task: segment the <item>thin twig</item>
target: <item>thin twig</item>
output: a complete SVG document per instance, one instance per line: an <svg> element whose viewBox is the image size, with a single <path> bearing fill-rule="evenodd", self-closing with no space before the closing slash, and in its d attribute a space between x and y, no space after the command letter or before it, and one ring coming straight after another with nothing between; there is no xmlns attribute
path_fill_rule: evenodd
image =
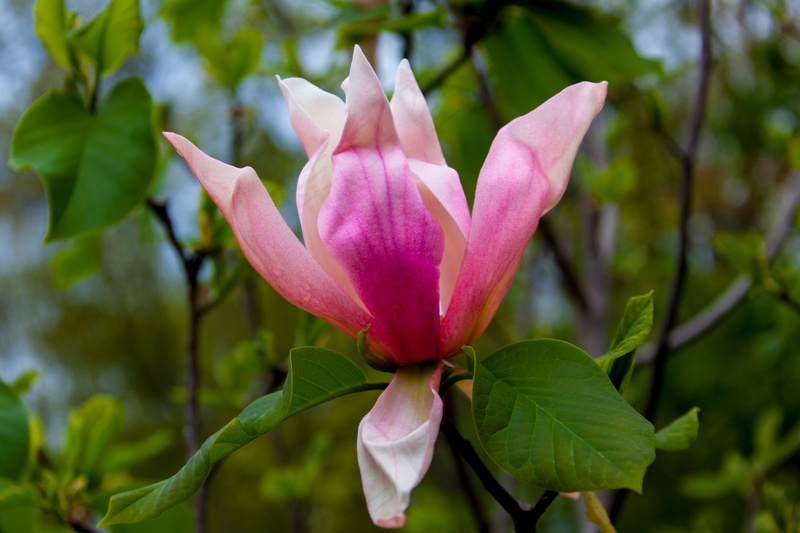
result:
<svg viewBox="0 0 800 533"><path fill-rule="evenodd" d="M669 334L674 325L681 297L681 293L687 269L688 233L688 221L691 208L691 196L695 167L695 163L705 112L708 90L709 78L712 66L710 13L709 0L700 0L698 6L702 46L700 68L694 107L690 121L689 135L681 162L682 171L679 196L680 205L679 224L679 236L677 264L658 340L649 397L644 415L650 420L654 419L663 380L664 370L669 349Z"/></svg>
<svg viewBox="0 0 800 533"><path fill-rule="evenodd" d="M465 460L460 456L459 451L452 437L446 434L446 440L452 453L460 486L468 502L477 526L480 533L490 533L489 521L486 517L480 502L465 468ZM454 407L454 402L452 402L452 394L444 398L447 405L447 409L452 412Z"/></svg>
<svg viewBox="0 0 800 533"><path fill-rule="evenodd" d="M199 286L197 277L206 255L202 250L192 253L183 247L177 237L165 203L160 203L148 198L145 202L156 215L164 227L170 244L181 260L187 284L189 309L186 356L187 371L184 440L187 458L189 458L197 452L200 446L200 412L198 398L200 379L200 369L198 348L199 326L204 311L200 303ZM206 505L207 499L206 487L204 483L193 497L196 533L206 533Z"/></svg>
<svg viewBox="0 0 800 533"><path fill-rule="evenodd" d="M520 504L495 478L480 458L471 443L460 434L446 414L442 418L440 429L450 443L473 470L481 482L484 488L511 517L515 525L515 532L536 532L536 523L559 493L552 491L545 491L536 504L529 508Z"/></svg>
<svg viewBox="0 0 800 533"><path fill-rule="evenodd" d="M691 196L695 165L706 105L709 79L712 64L710 13L710 0L699 0L698 6L700 30L702 42L701 59L694 107L690 119L689 133L685 150L680 151L681 166L682 170L679 195L679 241L677 262L667 305L656 346L650 391L645 410L645 416L650 422L654 420L662 385L667 357L670 351L669 336L675 322L687 268L688 230L688 220L691 207ZM613 524L620 513L628 491L620 489L615 494L610 508L609 517Z"/></svg>
<svg viewBox="0 0 800 533"><path fill-rule="evenodd" d="M721 295L705 308L693 317L671 331L668 338L668 346L671 351L680 348L708 332L724 318L740 302L752 285L752 281L747 275L741 275L736 278ZM782 196L786 199L767 241L766 251L768 260L772 260L787 237L794 221L794 215L800 202L800 174L794 173ZM644 348L637 357L637 364L647 364L652 362L655 356L655 348Z"/></svg>

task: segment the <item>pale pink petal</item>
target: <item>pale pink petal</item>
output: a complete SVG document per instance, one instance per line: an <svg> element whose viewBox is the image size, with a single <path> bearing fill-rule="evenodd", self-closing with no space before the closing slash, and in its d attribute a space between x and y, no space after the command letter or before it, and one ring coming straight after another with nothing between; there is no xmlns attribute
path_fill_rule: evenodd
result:
<svg viewBox="0 0 800 533"><path fill-rule="evenodd" d="M357 447L358 460L369 513L375 525L386 528L397 528L405 525L406 519L404 513L409 504L410 492L421 480L430 465L443 411L442 401L437 392L443 366L429 365L405 365L398 369L391 383L378 399L375 405L359 425Z"/></svg>
<svg viewBox="0 0 800 533"><path fill-rule="evenodd" d="M606 82L595 84L584 82L567 88L530 113L513 121L501 129L493 143L479 178L467 248L453 298L442 326L442 355L457 353L463 344L472 344L488 325L514 276L526 246L536 228L539 218L562 197L577 150L591 122L601 109L606 95Z"/></svg>
<svg viewBox="0 0 800 533"><path fill-rule="evenodd" d="M417 83L407 60L403 59L398 67L395 85L395 90L391 102L391 108L396 128L403 149L408 159L415 159L437 165L446 165L445 161L431 115L425 99Z"/></svg>
<svg viewBox="0 0 800 533"><path fill-rule="evenodd" d="M440 314L444 316L451 301L466 248L466 244L470 225L469 211L465 196L456 172L451 167L430 164L417 160L408 160L409 167L413 175L426 209L438 222L444 234L444 253L440 266L439 292L440 296Z"/></svg>
<svg viewBox="0 0 800 533"><path fill-rule="evenodd" d="M390 109L377 77L361 51L356 47L347 86L347 118L341 140L333 155L333 176L330 194L321 207L319 219L319 232L325 246L343 270L374 319L368 334L370 342L379 354L396 363L420 362L438 358L439 323L438 266L443 257L444 241L442 230L425 208L397 138Z"/></svg>
<svg viewBox="0 0 800 533"><path fill-rule="evenodd" d="M302 245L282 218L263 185L252 168L239 169L209 157L180 135L172 133L163 133L186 161L200 183L219 208L231 227L244 254L255 269L289 302L332 323L353 337L372 321L371 317L349 298Z"/></svg>
<svg viewBox="0 0 800 533"><path fill-rule="evenodd" d="M282 91L286 100L292 125L306 152L309 160L302 170L298 180L296 199L305 247L328 273L359 306L364 306L342 269L331 256L319 237L318 221L319 211L323 200L329 195L332 172L331 155L341 135L345 119L344 103L336 96L321 90L305 80L298 78L290 78L286 80L279 80Z"/></svg>

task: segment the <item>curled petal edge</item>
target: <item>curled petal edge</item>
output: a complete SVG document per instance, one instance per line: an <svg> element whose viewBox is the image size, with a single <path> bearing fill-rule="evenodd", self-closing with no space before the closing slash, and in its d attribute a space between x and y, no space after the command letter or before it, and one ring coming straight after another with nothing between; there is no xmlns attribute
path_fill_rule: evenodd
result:
<svg viewBox="0 0 800 533"><path fill-rule="evenodd" d="M409 504L411 491L420 482L430 465L443 411L443 404L438 392L443 366L432 364L403 366L399 368L389 386L380 396L372 410L366 415L359 425L357 446L358 459L364 492L370 517L377 526L389 529L403 527L406 522L405 511Z"/></svg>

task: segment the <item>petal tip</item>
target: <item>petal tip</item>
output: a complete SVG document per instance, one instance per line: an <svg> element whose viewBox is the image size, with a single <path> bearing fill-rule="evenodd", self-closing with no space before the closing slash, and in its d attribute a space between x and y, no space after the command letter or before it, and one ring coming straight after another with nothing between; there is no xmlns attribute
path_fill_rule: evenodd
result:
<svg viewBox="0 0 800 533"><path fill-rule="evenodd" d="M377 520L375 523L376 526L386 529L396 529L404 527L406 524L407 520L404 514L401 513L389 519L385 519Z"/></svg>

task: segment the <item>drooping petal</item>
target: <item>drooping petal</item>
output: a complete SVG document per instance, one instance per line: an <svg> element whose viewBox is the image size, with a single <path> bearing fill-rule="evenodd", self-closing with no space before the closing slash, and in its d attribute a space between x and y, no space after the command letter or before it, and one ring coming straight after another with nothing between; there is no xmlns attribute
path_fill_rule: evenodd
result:
<svg viewBox="0 0 800 533"><path fill-rule="evenodd" d="M486 328L513 279L526 246L536 228L539 218L559 201L564 192L577 150L591 122L601 109L606 95L606 83L595 84L584 82L567 88L530 113L513 121L501 129L493 143L479 177L467 249L452 301L443 323L442 340L443 355L457 353L462 345L472 343Z"/></svg>
<svg viewBox="0 0 800 533"><path fill-rule="evenodd" d="M430 465L434 446L443 412L442 401L437 392L443 366L428 364L403 366L398 369L391 383L378 399L375 405L359 425L357 447L358 460L362 478L362 483L370 516L376 525L386 528L397 528L405 525L406 519L404 513L409 504L410 492L421 480Z"/></svg>
<svg viewBox="0 0 800 533"><path fill-rule="evenodd" d="M255 269L289 302L332 323L353 337L371 322L371 317L350 299L301 244L281 216L263 185L252 168L239 169L209 157L182 136L172 133L163 133L186 161L200 183L219 208L230 225L245 256Z"/></svg>
<svg viewBox="0 0 800 533"><path fill-rule="evenodd" d="M418 181L418 186L427 210L433 215L444 231L445 243L444 257L440 266L440 288L441 314L445 313L449 305L465 250L470 226L470 216L467 201L457 173L446 165L427 103L415 79L407 60L403 60L398 67L395 90L390 105L398 136L412 172Z"/></svg>
<svg viewBox="0 0 800 533"><path fill-rule="evenodd" d="M341 140L333 155L333 175L330 194L320 209L319 223L320 237L331 255L342 268L374 320L368 334L369 339L378 354L395 363L409 363L437 359L440 321L438 283L444 244L442 229L425 207L397 138L389 105L377 77L358 47L355 52L346 89L348 114Z"/></svg>
<svg viewBox="0 0 800 533"><path fill-rule="evenodd" d="M318 221L319 211L322 203L329 194L332 174L331 156L334 148L338 143L345 122L345 112L344 103L336 96L321 90L305 80L298 78L290 78L279 82L288 106L291 123L309 158L298 179L296 199L305 247L328 273L353 300L363 308L363 304L342 269L326 249L319 236Z"/></svg>

